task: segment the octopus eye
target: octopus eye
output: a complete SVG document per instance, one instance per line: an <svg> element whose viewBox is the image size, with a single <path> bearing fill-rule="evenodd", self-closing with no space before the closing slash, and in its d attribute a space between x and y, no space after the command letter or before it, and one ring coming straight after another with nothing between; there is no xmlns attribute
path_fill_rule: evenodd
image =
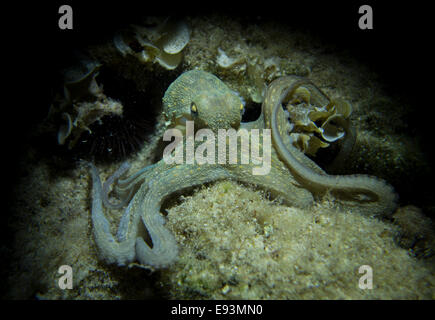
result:
<svg viewBox="0 0 435 320"><path fill-rule="evenodd" d="M197 115L198 112L196 104L193 102L191 104L191 114L193 115Z"/></svg>
<svg viewBox="0 0 435 320"><path fill-rule="evenodd" d="M242 104L240 104L240 108L239 106L241 114L243 115L244 113L244 105Z"/></svg>

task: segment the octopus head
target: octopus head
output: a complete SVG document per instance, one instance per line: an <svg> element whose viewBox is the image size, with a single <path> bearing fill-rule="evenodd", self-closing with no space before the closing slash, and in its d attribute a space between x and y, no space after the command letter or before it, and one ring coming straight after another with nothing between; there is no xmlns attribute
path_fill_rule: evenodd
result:
<svg viewBox="0 0 435 320"><path fill-rule="evenodd" d="M226 129L233 128L237 130L239 128L244 107L239 97L234 92L228 92L223 94L206 92L196 95L192 100L190 106L190 111L192 119L195 123L195 128L199 129L204 128L208 128L216 132L219 129Z"/></svg>

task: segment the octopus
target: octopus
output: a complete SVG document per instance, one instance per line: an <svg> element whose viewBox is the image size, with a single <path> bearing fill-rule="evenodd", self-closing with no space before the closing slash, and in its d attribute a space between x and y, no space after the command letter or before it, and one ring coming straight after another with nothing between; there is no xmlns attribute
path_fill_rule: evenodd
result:
<svg viewBox="0 0 435 320"><path fill-rule="evenodd" d="M165 226L166 217L160 212L163 202L174 194L214 181L228 179L255 186L269 191L272 195L281 197L287 205L302 208L309 208L318 199L327 193L333 195L342 204L358 207L360 211L373 216L385 216L391 214L396 206L396 195L392 187L384 181L375 177L366 175L329 175L303 153L293 146L289 133L292 127L289 113L285 111L284 104L288 102L287 109L300 92L304 92L304 99L313 104L334 103L309 80L295 76L287 76L276 79L268 86L262 108L262 113L256 121L248 122L241 122L244 107L239 96L217 77L204 71L192 70L182 74L169 86L163 98L163 110L169 128L185 129L187 121L194 121L195 130L208 129L216 133L221 129L234 129L238 134L243 129L251 133L255 129L262 130L259 151L263 152L265 137L263 133L268 129L271 135L271 164L269 172L264 175L253 175L252 170L255 165L254 161L244 164L227 162L210 164L206 163L168 163L163 159L156 163L146 167L126 178L122 178L130 167L128 163L123 163L117 171L102 184L96 167L88 162L92 177L92 219L94 237L101 259L107 263L122 266L134 264L154 269L165 268L177 261L178 247L175 237ZM110 224L104 213L103 206L110 208L125 208L115 238L110 229ZM109 187L116 182L116 192L122 201L116 205L110 202L108 197ZM237 148L238 158L244 152L243 148ZM180 142L185 146L187 138ZM195 146L200 144L195 140Z"/></svg>

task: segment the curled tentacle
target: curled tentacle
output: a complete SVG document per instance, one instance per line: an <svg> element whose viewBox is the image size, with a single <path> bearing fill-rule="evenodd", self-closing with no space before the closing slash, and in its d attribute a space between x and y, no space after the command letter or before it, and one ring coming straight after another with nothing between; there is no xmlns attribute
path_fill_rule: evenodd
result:
<svg viewBox="0 0 435 320"><path fill-rule="evenodd" d="M148 183L148 191L144 194L138 191L140 203L136 209L141 211L141 219L149 234L152 242L152 248L147 244L142 237L138 236L136 240L136 257L139 262L144 265L150 265L156 268L164 268L171 264L176 260L178 252L178 245L172 233L164 227L165 219L160 213L160 209L163 202L174 191L166 187L170 184L176 184L179 190L181 190L213 181L230 177L229 173L221 167L213 165L205 165L197 167L193 170L189 170L194 167L188 165L180 165L168 170L163 171Z"/></svg>
<svg viewBox="0 0 435 320"><path fill-rule="evenodd" d="M84 162L90 168L93 182L92 195L92 214L93 232L96 243L99 249L100 256L108 263L116 263L119 265L126 265L134 260L134 248L135 242L131 239L127 239L124 241L118 242L113 236L110 230L110 225L103 211L103 190L97 168L91 162Z"/></svg>
<svg viewBox="0 0 435 320"><path fill-rule="evenodd" d="M130 167L129 163L128 162L124 162L115 172L115 173L110 176L104 183L102 189L102 199L105 206L112 209L118 209L124 207L128 202L128 197L126 198L121 202L117 204L114 204L109 201L108 197L109 189L110 185L111 185L125 173Z"/></svg>
<svg viewBox="0 0 435 320"><path fill-rule="evenodd" d="M302 86L312 88L315 95L321 97L320 90L308 80L298 77L289 76L280 78L271 83L267 91L265 100L263 103L263 111L265 118L266 126L271 128L272 132L272 137L275 148L280 157L290 169L297 180L313 193L323 193L329 190L334 194L341 198L349 200L355 204L361 204L367 211L370 215L377 215L381 214L388 215L392 213L396 206L397 196L391 186L384 181L375 177L365 175L337 176L318 173L303 165L293 154L295 148L288 144L284 144L283 140L287 134L287 119L282 107L282 103L285 98L291 96L298 87Z"/></svg>

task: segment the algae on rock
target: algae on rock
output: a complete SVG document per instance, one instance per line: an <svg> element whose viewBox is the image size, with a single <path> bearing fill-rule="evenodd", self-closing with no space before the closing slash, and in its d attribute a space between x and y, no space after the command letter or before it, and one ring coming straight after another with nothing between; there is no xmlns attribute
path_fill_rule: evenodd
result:
<svg viewBox="0 0 435 320"><path fill-rule="evenodd" d="M435 299L435 269L426 267L397 245L393 239L399 228L389 223L367 217L355 211L341 209L326 198L312 210L304 210L280 205L278 200L272 201L266 199L265 192L259 192L230 181L226 181L202 188L192 196L186 197L182 203L168 210L168 226L174 233L181 249L179 260L174 267L162 273L163 281L169 290L171 298L180 299L359 299ZM361 276L358 271L362 265L370 265L376 275L372 290L359 289L358 282Z"/></svg>

